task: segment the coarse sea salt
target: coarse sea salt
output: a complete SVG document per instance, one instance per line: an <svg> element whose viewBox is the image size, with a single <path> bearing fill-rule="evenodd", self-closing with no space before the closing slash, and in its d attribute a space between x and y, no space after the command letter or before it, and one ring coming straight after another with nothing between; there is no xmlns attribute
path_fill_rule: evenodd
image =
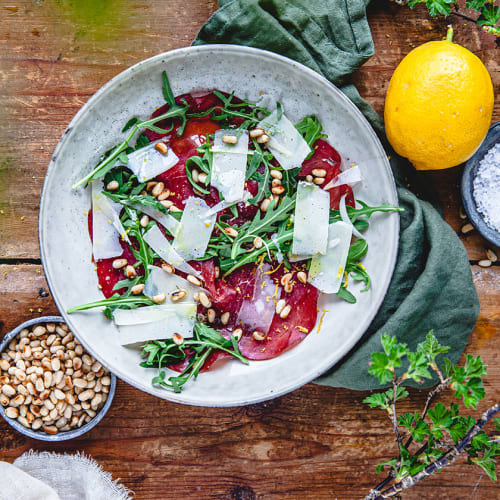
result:
<svg viewBox="0 0 500 500"><path fill-rule="evenodd" d="M500 143L498 143L492 148L491 148L480 162L473 182L473 196L476 204L477 210L481 213L486 224L493 229L500 232Z"/></svg>

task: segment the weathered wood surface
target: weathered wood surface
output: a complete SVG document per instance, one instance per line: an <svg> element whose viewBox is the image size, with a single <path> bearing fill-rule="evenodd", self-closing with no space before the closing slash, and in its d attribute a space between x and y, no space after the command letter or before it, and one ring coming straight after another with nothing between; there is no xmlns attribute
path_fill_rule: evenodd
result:
<svg viewBox="0 0 500 500"><path fill-rule="evenodd" d="M86 451L135 492L138 499L189 498L333 498L360 498L378 479L373 465L389 456L395 447L386 416L361 404L366 393L309 385L277 400L242 408L201 410L160 401L120 382L113 406L104 421L82 439L52 446L28 440L0 421L0 458L11 461L25 450ZM0 208L0 286L0 336L23 321L40 314L56 313L39 261L37 233L38 201L49 157L68 122L86 100L109 79L133 63L159 52L188 45L206 18L216 9L216 1L196 0L120 0L73 2L50 0L37 2L0 0ZM381 112L390 75L401 58L415 45L442 36L447 22L428 19L421 7L412 12L381 0L370 6L369 15L377 53L353 78L363 96ZM489 365L484 406L497 402L500 392L497 335L500 329L500 265L485 269L475 265L490 245L475 233L462 237L471 261L473 274L481 303L481 316L465 351L482 357ZM480 470L465 466L463 462L410 490L404 498L473 499L498 498L498 489ZM453 18L457 40L482 58L490 71L498 94L500 88L499 59L494 40L458 18ZM461 169L457 168L427 175L441 202L447 220L457 232L464 222L459 218ZM423 405L424 393L413 391L407 410ZM494 120L500 120L500 109L497 99ZM95 15L85 5L102 9Z"/></svg>

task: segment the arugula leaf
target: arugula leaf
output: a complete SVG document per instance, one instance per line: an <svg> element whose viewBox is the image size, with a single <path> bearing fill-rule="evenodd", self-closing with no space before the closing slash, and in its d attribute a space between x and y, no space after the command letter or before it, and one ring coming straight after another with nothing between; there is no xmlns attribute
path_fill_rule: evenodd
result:
<svg viewBox="0 0 500 500"><path fill-rule="evenodd" d="M295 127L304 138L312 150L306 159L310 158L314 152L313 147L316 141L320 138L328 138L327 134L322 134L322 125L319 120L315 115L311 115L304 118L302 121L295 125Z"/></svg>
<svg viewBox="0 0 500 500"><path fill-rule="evenodd" d="M278 224L288 219L295 208L295 198L284 196L278 206L274 208L274 203L270 204L263 217L260 211L255 215L255 217L249 225L245 227L244 232L240 229L239 233L233 243L231 255L231 259L234 260L241 254L247 251L241 247L246 242L252 241L258 236L262 237L264 235L273 232L277 229Z"/></svg>

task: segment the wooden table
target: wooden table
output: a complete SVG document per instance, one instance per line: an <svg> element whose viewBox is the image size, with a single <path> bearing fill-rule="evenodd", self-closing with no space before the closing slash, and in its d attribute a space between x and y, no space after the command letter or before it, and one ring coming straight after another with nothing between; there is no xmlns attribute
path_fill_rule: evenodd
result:
<svg viewBox="0 0 500 500"><path fill-rule="evenodd" d="M113 406L102 422L84 438L52 446L27 439L0 421L0 458L10 461L29 449L88 453L135 492L138 499L191 498L251 499L256 498L361 498L377 480L374 465L394 452L393 434L383 412L368 409L362 402L366 393L323 387L311 384L276 400L241 408L209 409L182 406L159 400L120 382ZM59 1L0 0L0 62L0 331L2 335L23 321L41 315L57 313L46 284L40 261L37 233L39 198L50 154L70 120L91 95L109 79L136 62L163 51L189 45L204 21L217 9L216 0L100 0ZM377 53L353 78L363 96L381 112L388 83L397 62L417 44L444 36L446 21L428 18L423 7L412 11L381 0L370 5L369 16ZM469 255L472 271L481 302L481 315L465 351L482 357L489 366L484 407L498 401L500 393L497 334L500 327L500 267L481 268L476 263L484 257L487 244L476 232L461 237ZM478 468L468 467L464 461L411 489L404 498L489 499L500 497L499 489ZM497 96L500 89L498 50L493 37L483 34L475 25L453 16L455 40L479 55L493 76ZM459 217L461 167L426 175L439 194L446 219L458 233L463 222ZM406 409L423 407L424 394L414 389ZM500 106L496 102L494 121L500 120Z"/></svg>

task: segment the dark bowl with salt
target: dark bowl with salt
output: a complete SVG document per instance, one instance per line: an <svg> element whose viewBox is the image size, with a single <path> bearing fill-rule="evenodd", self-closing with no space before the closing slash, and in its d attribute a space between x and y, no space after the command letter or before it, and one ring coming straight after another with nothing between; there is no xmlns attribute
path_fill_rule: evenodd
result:
<svg viewBox="0 0 500 500"><path fill-rule="evenodd" d="M485 139L475 154L466 162L463 174L461 187L463 204L466 213L470 221L483 237L496 246L500 246L500 121L491 126Z"/></svg>

